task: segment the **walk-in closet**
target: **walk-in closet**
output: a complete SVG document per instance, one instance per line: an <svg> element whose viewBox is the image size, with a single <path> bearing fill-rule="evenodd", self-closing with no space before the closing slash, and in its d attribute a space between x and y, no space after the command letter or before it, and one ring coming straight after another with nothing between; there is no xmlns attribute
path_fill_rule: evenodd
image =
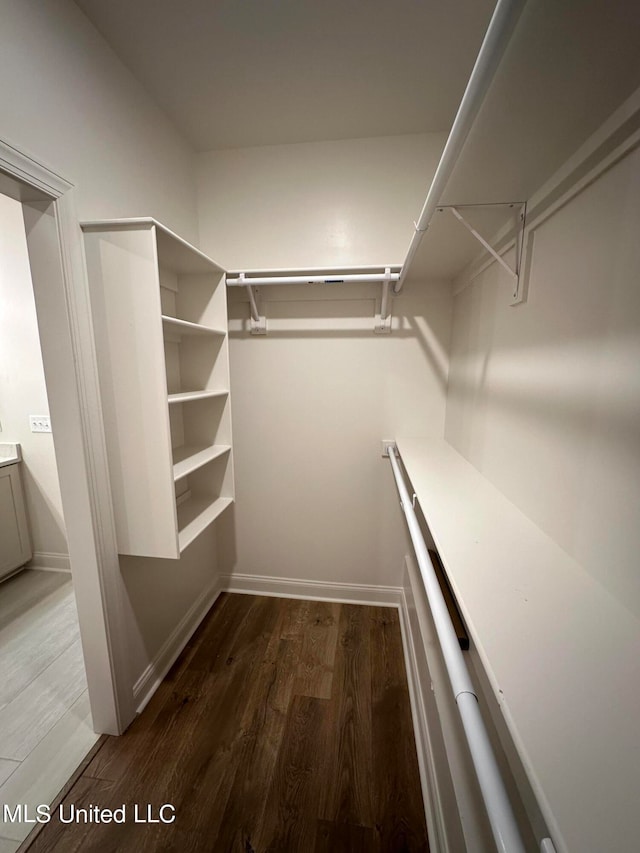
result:
<svg viewBox="0 0 640 853"><path fill-rule="evenodd" d="M640 536L640 7L626 0L467 0L187 1L4 0L0 14L0 212L12 208L28 290L16 290L17 243L8 224L0 235L0 606L0 701L24 710L13 718L0 706L0 853L211 851L218 853L633 853L638 849L640 766Z"/></svg>

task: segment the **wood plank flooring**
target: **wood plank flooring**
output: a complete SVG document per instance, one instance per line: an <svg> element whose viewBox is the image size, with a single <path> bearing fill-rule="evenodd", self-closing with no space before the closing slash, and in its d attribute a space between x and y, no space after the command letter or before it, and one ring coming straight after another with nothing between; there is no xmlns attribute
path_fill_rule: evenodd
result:
<svg viewBox="0 0 640 853"><path fill-rule="evenodd" d="M33 828L32 823L4 821L1 806L23 804L33 813L37 805L51 802L98 738L92 728L84 663L81 650L75 601L70 574L28 568L0 584L0 853L14 851Z"/></svg>
<svg viewBox="0 0 640 853"><path fill-rule="evenodd" d="M60 823L58 811L31 844L30 853L159 851L232 853L340 853L344 851L429 851L404 666L398 615L395 609L223 594L141 716L121 738L108 738L63 801L63 816L68 818L71 807L127 808L125 824ZM174 805L176 818L172 824L134 823L134 804L145 814L149 803L155 817L163 803Z"/></svg>

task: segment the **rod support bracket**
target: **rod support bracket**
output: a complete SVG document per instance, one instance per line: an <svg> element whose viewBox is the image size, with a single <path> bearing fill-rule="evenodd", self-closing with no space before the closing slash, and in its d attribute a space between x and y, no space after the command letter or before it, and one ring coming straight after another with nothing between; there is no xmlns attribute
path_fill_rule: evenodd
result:
<svg viewBox="0 0 640 853"><path fill-rule="evenodd" d="M380 312L375 314L374 321L374 334L391 334L392 316L389 307L390 293L392 292L391 283L391 271L390 267L385 267L385 276L381 284L381 289Z"/></svg>
<svg viewBox="0 0 640 853"><path fill-rule="evenodd" d="M266 318L264 315L260 315L257 321L252 318L250 320L250 334L255 336L259 335L266 336L267 332L267 327Z"/></svg>
<svg viewBox="0 0 640 853"><path fill-rule="evenodd" d="M515 213L515 220L516 240L515 244L516 264L516 271L517 275L510 305L514 306L527 301L527 292L528 276L525 266L525 234L526 222L527 204L525 201L520 208Z"/></svg>
<svg viewBox="0 0 640 853"><path fill-rule="evenodd" d="M245 287L249 298L250 310L250 334L255 336L260 335L265 336L267 332L266 316L260 310L258 290L254 291L253 287L249 282L245 280L245 273L239 273L239 283Z"/></svg>

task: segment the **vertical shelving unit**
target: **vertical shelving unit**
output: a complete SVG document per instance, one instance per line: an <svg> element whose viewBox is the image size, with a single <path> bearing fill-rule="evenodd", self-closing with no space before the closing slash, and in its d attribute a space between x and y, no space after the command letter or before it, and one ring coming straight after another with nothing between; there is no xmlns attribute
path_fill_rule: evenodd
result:
<svg viewBox="0 0 640 853"><path fill-rule="evenodd" d="M226 300L223 268L151 218L83 223L94 320L118 546L121 554L176 558L234 501Z"/></svg>

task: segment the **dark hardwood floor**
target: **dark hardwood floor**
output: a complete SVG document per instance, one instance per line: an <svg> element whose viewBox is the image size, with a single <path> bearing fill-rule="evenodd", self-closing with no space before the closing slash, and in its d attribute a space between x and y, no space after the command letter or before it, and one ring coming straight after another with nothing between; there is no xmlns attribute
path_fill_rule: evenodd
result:
<svg viewBox="0 0 640 853"><path fill-rule="evenodd" d="M124 736L108 738L62 802L62 817L69 819L71 807L126 808L126 823L61 823L58 809L29 848L30 853L89 851L128 853L144 851L270 853L334 853L368 851L429 851L403 657L398 614L395 609L223 594L148 705ZM134 805L145 818L148 804L156 820L163 803L175 807L174 823L134 823Z"/></svg>

